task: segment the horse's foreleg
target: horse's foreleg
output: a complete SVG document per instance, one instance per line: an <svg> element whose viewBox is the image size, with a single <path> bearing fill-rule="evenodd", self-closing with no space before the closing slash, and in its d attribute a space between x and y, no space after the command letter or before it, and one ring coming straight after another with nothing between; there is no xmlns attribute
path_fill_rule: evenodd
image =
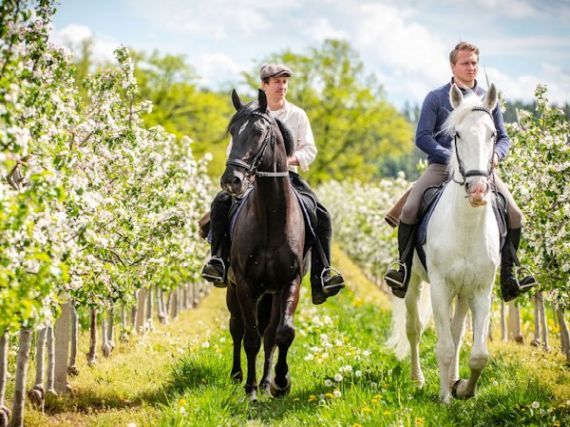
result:
<svg viewBox="0 0 570 427"><path fill-rule="evenodd" d="M487 363L489 356L486 344L487 333L488 333L491 298L489 292L485 295L479 295L472 298L470 305L473 317L473 345L470 357L470 364L471 374L467 381L459 380L454 387L454 394L458 398L466 399L474 396L477 382L483 369Z"/></svg>
<svg viewBox="0 0 570 427"><path fill-rule="evenodd" d="M233 362L231 372L231 378L240 384L243 379L243 375L241 367L241 347L244 334L244 327L238 300L234 286L230 285L227 290L226 301L230 314L229 327L233 342Z"/></svg>
<svg viewBox="0 0 570 427"><path fill-rule="evenodd" d="M432 284L431 295L434 318L437 334L436 355L438 362L440 378L440 400L444 403L450 403L451 399L451 392L449 382L449 372L452 360L453 360L454 346L450 328L450 306L452 298L452 294L447 285L443 280L432 280Z"/></svg>
<svg viewBox="0 0 570 427"><path fill-rule="evenodd" d="M278 298L273 298L272 294L265 294L258 303L258 317L259 329L263 336L264 348L264 363L263 374L259 384L259 387L262 392L269 392L270 382L270 374L272 366L273 355L275 347L275 333L279 320L279 303ZM275 310L274 306L277 306L277 310Z"/></svg>
<svg viewBox="0 0 570 427"><path fill-rule="evenodd" d="M464 332L465 318L469 307L466 299L458 296L455 311L451 324L451 332L455 348L453 359L449 373L449 382L452 386L459 378L459 356Z"/></svg>
<svg viewBox="0 0 570 427"><path fill-rule="evenodd" d="M275 342L279 349L278 360L275 369L275 376L271 386L271 393L275 396L281 396L286 394L290 391L291 383L288 371L287 356L288 350L293 341L295 336L295 332L293 320L295 311L299 300L299 291L301 278L299 276L293 283L282 290L279 307L274 308L279 309L280 315L280 320L276 331Z"/></svg>
<svg viewBox="0 0 570 427"><path fill-rule="evenodd" d="M412 381L416 383L418 387L422 387L424 383L424 376L421 368L419 356L419 344L421 336L422 327L419 310L419 300L421 292L421 280L415 273L410 280L410 285L405 298L405 302L407 311L406 322L406 331L408 340L410 344L411 368L411 373Z"/></svg>
<svg viewBox="0 0 570 427"><path fill-rule="evenodd" d="M240 283L237 287L237 295L243 320L243 324L245 329L244 340L244 347L247 359L247 376L245 386L246 393L252 401L256 400L257 383L256 376L256 358L261 346L261 338L258 327L257 318L256 302L251 296L249 292L249 288L246 284Z"/></svg>

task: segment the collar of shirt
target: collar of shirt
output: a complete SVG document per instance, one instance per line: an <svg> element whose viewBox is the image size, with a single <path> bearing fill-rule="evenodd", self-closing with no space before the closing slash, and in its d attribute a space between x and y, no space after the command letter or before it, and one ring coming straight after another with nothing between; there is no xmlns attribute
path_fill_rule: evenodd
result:
<svg viewBox="0 0 570 427"><path fill-rule="evenodd" d="M288 110L288 103L285 99L283 105L280 109L276 110L273 110L269 109L269 112L272 117L278 117L276 118L282 119L282 116L286 114Z"/></svg>

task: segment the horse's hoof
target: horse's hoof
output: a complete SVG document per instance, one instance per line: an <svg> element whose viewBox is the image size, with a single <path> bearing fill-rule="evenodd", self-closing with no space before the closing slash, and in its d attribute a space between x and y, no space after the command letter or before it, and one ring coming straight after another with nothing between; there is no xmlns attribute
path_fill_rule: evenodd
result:
<svg viewBox="0 0 570 427"><path fill-rule="evenodd" d="M468 399L474 396L474 393L465 393L465 390L464 390L467 385L467 381L462 379L459 379L453 384L452 389L452 394L454 398L459 399Z"/></svg>
<svg viewBox="0 0 570 427"><path fill-rule="evenodd" d="M419 375L415 378L412 378L412 381L416 387L416 388L421 389L422 389L425 383L425 379L423 375Z"/></svg>
<svg viewBox="0 0 570 427"><path fill-rule="evenodd" d="M252 390L252 391L248 393L248 400L252 403L258 402L257 401L257 395L255 390Z"/></svg>
<svg viewBox="0 0 570 427"><path fill-rule="evenodd" d="M269 380L265 380L259 383L259 389L262 393L266 394L269 394L271 391L270 381Z"/></svg>
<svg viewBox="0 0 570 427"><path fill-rule="evenodd" d="M45 401L45 393L43 385L39 384L34 386L31 390L28 391L28 397L33 406L43 412Z"/></svg>
<svg viewBox="0 0 570 427"><path fill-rule="evenodd" d="M270 391L273 397L281 397L289 393L291 389L291 382L289 374L287 374L285 378L286 378L286 384L283 388L277 384L276 385L275 379L271 382L270 389Z"/></svg>

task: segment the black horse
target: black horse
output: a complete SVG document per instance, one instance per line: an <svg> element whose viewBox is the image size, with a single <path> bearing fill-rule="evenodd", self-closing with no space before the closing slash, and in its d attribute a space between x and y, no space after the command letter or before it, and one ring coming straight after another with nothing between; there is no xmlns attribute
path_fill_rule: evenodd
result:
<svg viewBox="0 0 570 427"><path fill-rule="evenodd" d="M230 329L234 346L232 376L237 382L243 379L240 358L242 339L247 358L247 375L245 390L252 401L256 399L257 382L256 377L256 359L263 337L265 354L264 371L259 386L263 391L270 391L275 397L289 393L291 385L287 362L287 353L295 335L293 317L298 303L301 280L305 272L304 263L305 229L303 214L289 179L287 157L293 152L293 142L283 125L269 115L267 111L267 100L264 92L259 90L258 101L243 105L234 89L232 93L232 101L237 111L230 122L229 129L232 136L232 147L221 182L222 187L233 196L241 196L248 189L251 179L255 177L255 184L238 212L232 236L227 304L231 314ZM279 350L274 379L270 382L270 372L275 345Z"/></svg>

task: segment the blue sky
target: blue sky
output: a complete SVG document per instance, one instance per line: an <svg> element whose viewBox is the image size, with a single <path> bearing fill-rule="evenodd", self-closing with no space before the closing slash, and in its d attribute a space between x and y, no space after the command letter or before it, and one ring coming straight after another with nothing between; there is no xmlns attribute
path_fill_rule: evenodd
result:
<svg viewBox="0 0 570 427"><path fill-rule="evenodd" d="M318 47L324 39L332 37L347 39L360 55L367 74L375 74L383 85L388 99L400 107L407 101L421 103L428 91L447 82L450 76L447 52L460 40L467 40L480 46L481 82L485 83L482 71L486 70L490 78L509 99L531 100L536 83L546 83L549 88L550 99L560 104L570 101L570 0L320 0L288 0L284 2L261 2L257 0L114 0L61 0L54 21L54 41L72 46L85 37L93 37L96 58L111 59L113 48L121 44L148 51L155 49L174 54L184 54L200 76L201 84L213 87L225 87L242 82L240 71L255 69L269 54L289 48L301 52L310 47Z"/></svg>

